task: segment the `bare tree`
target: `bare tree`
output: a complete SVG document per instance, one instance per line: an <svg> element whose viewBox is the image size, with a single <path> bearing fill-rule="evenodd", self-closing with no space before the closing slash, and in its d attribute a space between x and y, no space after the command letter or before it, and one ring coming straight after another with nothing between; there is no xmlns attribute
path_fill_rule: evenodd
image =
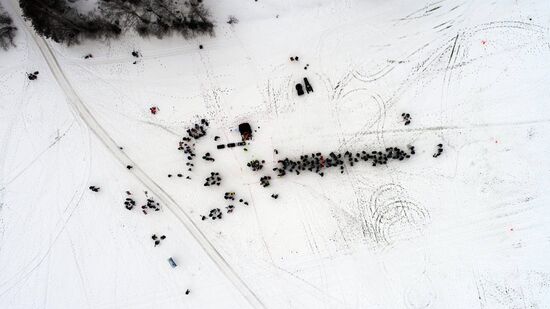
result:
<svg viewBox="0 0 550 309"><path fill-rule="evenodd" d="M31 21L35 30L41 35L60 43L72 44L79 43L81 39L88 38L92 39L116 37L124 31L133 30L143 36L155 36L161 38L165 35L176 32L187 38L205 34L213 35L214 24L210 21L208 12L200 0L99 0L98 9L85 15L80 13L74 8L68 5L66 0L19 0L25 18Z"/></svg>
<svg viewBox="0 0 550 309"><path fill-rule="evenodd" d="M154 36L161 38L165 35L170 34L174 32L180 34L186 38L204 34L213 35L214 24L210 21L208 12L200 0L185 1L161 0L100 0L99 5L102 17L113 22L117 21L123 29L133 29L138 32L141 36Z"/></svg>
<svg viewBox="0 0 550 309"><path fill-rule="evenodd" d="M13 25L13 21L0 4L0 48L6 50L10 47L15 46L14 41L15 35L17 28Z"/></svg>
<svg viewBox="0 0 550 309"><path fill-rule="evenodd" d="M66 0L20 0L20 5L23 11L23 15L26 19L30 20L36 32L59 43L65 43L69 45L79 43L82 38L91 38L114 37L120 34L122 30L115 24L111 24L100 18L91 14L85 15L80 13L73 8L67 5Z"/></svg>

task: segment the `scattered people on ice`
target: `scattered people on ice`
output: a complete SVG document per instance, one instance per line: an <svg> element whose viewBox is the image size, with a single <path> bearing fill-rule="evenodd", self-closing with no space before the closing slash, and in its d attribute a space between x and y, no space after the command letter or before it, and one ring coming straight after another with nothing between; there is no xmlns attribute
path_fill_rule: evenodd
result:
<svg viewBox="0 0 550 309"><path fill-rule="evenodd" d="M211 172L210 176L205 179L204 187L205 186L212 186L217 185L218 187L221 183L222 178L218 175L220 174L216 172Z"/></svg>
<svg viewBox="0 0 550 309"><path fill-rule="evenodd" d="M265 162L265 160L260 161L258 160L253 160L247 163L248 168L249 167L254 171L258 171L262 169Z"/></svg>
<svg viewBox="0 0 550 309"><path fill-rule="evenodd" d="M274 199L278 199L279 195L280 194L273 194L270 196Z"/></svg>
<svg viewBox="0 0 550 309"><path fill-rule="evenodd" d="M133 50L135 51L131 51L133 52L131 53L134 58L140 58L141 56L140 52ZM133 62L133 64L137 64L137 60Z"/></svg>
<svg viewBox="0 0 550 309"><path fill-rule="evenodd" d="M89 186L89 189L94 192L99 192L100 188L95 186Z"/></svg>
<svg viewBox="0 0 550 309"><path fill-rule="evenodd" d="M129 197L128 196L125 200L124 204L126 209L130 210L134 209L133 208L136 204L135 200Z"/></svg>
<svg viewBox="0 0 550 309"><path fill-rule="evenodd" d="M264 176L260 178L260 184L264 187L268 187L270 184L271 176Z"/></svg>
<svg viewBox="0 0 550 309"><path fill-rule="evenodd" d="M227 200L235 200L235 192L226 192L224 195L224 199Z"/></svg>
<svg viewBox="0 0 550 309"><path fill-rule="evenodd" d="M163 235L159 237L155 234L154 235L153 233L152 238L154 242L154 247L158 246L159 244L160 246L161 241L165 239L166 237L167 236Z"/></svg>
<svg viewBox="0 0 550 309"><path fill-rule="evenodd" d="M232 213L235 207L233 206L235 205L228 205L226 208L227 213Z"/></svg>
<svg viewBox="0 0 550 309"><path fill-rule="evenodd" d="M409 113L402 113L401 115L403 119L405 125L409 125L411 122L411 117Z"/></svg>
<svg viewBox="0 0 550 309"><path fill-rule="evenodd" d="M93 58L93 55L92 54L88 54L84 56L84 59L88 59Z"/></svg>
<svg viewBox="0 0 550 309"><path fill-rule="evenodd" d="M197 140L206 135L209 123L206 119L201 119L199 123L194 124L194 126L186 130L188 136L182 138L182 139L179 143L178 151L179 150L183 151L188 161L190 161L185 164L188 166L188 171L191 172L194 165L191 163L196 155L195 150L195 145L194 140ZM209 159L206 161L215 161L212 157L211 160ZM186 177L190 180L189 176ZM210 158L210 155L206 156Z"/></svg>
<svg viewBox="0 0 550 309"><path fill-rule="evenodd" d="M206 153L204 154L206 155L203 155L202 159L206 160L204 161L209 161L214 162L215 160L216 159L212 158L210 153L208 152Z"/></svg>
<svg viewBox="0 0 550 309"><path fill-rule="evenodd" d="M27 73L27 76L29 80L36 80L38 76L39 72L37 71L31 73Z"/></svg>
<svg viewBox="0 0 550 309"><path fill-rule="evenodd" d="M442 154L443 150L443 146L441 143L437 145L437 152L434 154L433 155L434 158L436 158L440 156Z"/></svg>
<svg viewBox="0 0 550 309"><path fill-rule="evenodd" d="M380 151L362 151L354 153L347 151L340 153L331 152L327 157L319 152L300 156L299 160L293 160L286 158L278 161L279 166L272 169L277 172L279 177L283 177L288 173L294 173L299 174L306 171L317 173L322 177L324 176L324 169L335 167L340 169L340 173L344 173L345 166L347 165L351 167L361 161L366 162L372 162L372 166L383 165L387 164L389 161L394 160L402 161L415 154L414 146L408 146L410 152L404 151L397 147L392 147L386 148L384 152Z"/></svg>
<svg viewBox="0 0 550 309"><path fill-rule="evenodd" d="M223 214L219 208L215 208L210 210L209 216L212 220L221 219Z"/></svg>

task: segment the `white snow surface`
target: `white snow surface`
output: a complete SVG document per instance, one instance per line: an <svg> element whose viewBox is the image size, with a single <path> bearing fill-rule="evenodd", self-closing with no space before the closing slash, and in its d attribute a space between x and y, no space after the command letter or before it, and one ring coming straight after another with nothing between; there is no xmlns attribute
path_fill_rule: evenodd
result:
<svg viewBox="0 0 550 309"><path fill-rule="evenodd" d="M206 1L216 23L216 37L144 39L130 33L117 41L91 42L69 47L40 39L22 19L16 1L1 0L19 28L15 49L0 52L0 309L45 308L473 308L550 308L550 157L550 1L421 0L413 1L308 0ZM341 173L336 169L327 170L323 178L311 172L277 178L271 170L279 159L317 152L375 150L413 145L418 153L409 160L376 167L361 162ZM197 141L194 171L188 173L184 154L176 148L188 128L204 117L211 123L207 136ZM217 221L200 219L213 208L225 209L224 192L233 191L251 205L235 204L236 210ZM239 141L237 125L248 121L256 131L247 151L240 148L217 150L216 144ZM161 211L143 215L138 207L145 201L144 190L161 202ZM315 91L299 97L293 87L307 76ZM219 172L223 179L220 187L202 186L210 172ZM139 206L129 212L123 204L128 189L134 195ZM255 173L245 165L252 159L266 160L264 170ZM168 236L158 247L153 247L152 234ZM260 176L272 175L270 187L260 187ZM405 127L400 114L411 113L412 123ZM209 151L217 161L208 163L199 157ZM431 157L440 142L445 150L439 158ZM38 80L29 81L25 73L39 71ZM226 24L229 14L239 18L238 24ZM171 268L166 259L174 257L179 267ZM97 194L87 189L91 184L102 188ZM143 55L138 60L130 55L135 49ZM149 113L150 106L159 106L157 115Z"/></svg>

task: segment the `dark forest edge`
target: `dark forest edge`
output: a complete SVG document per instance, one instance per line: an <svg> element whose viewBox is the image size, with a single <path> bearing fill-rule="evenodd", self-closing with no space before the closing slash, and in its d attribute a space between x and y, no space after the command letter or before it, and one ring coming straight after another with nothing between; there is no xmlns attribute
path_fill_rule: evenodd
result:
<svg viewBox="0 0 550 309"><path fill-rule="evenodd" d="M136 31L140 36L145 37L153 36L159 38L172 34L178 34L186 38L190 38L202 35L214 35L214 25L210 18L209 12L200 0L181 1L177 0L98 0L97 8L85 14L70 5L67 0L19 0L25 19L29 20L37 33L58 43L69 45L77 44L86 39L97 40L115 38L128 31Z"/></svg>
<svg viewBox="0 0 550 309"><path fill-rule="evenodd" d="M17 29L13 24L13 20L7 13L0 4L0 49L6 50L11 47L15 47L14 40Z"/></svg>

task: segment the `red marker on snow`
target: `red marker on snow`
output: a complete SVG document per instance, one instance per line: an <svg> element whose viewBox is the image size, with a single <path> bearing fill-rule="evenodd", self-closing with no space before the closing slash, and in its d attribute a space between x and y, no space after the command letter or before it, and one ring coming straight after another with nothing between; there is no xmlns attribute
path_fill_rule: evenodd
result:
<svg viewBox="0 0 550 309"><path fill-rule="evenodd" d="M150 108L150 112L154 115L158 112L158 108L155 106L154 106Z"/></svg>

